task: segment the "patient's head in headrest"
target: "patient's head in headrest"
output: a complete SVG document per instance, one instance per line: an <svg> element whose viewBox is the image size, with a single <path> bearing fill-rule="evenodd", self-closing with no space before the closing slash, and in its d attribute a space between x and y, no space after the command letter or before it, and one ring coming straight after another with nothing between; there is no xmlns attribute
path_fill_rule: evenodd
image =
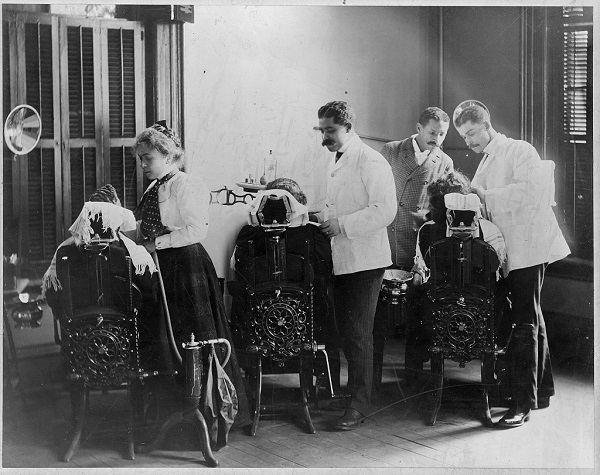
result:
<svg viewBox="0 0 600 475"><path fill-rule="evenodd" d="M465 195L471 193L471 186L469 178L457 170L455 170L442 176L428 185L427 191L429 198L430 211L431 219L440 224L446 223L446 212L447 210L444 199L445 195L452 193L457 193Z"/></svg>
<svg viewBox="0 0 600 475"><path fill-rule="evenodd" d="M447 209L447 223L451 232L461 234L473 234L477 228L477 223L480 216L480 210L481 202L476 194L470 194L450 193L444 196L445 205Z"/></svg>
<svg viewBox="0 0 600 475"><path fill-rule="evenodd" d="M279 189L288 191L300 204L305 205L307 204L307 200L306 196L300 188L297 182L289 178L277 178L267 184L265 189L268 190Z"/></svg>
<svg viewBox="0 0 600 475"><path fill-rule="evenodd" d="M88 244L94 239L107 239L112 240L117 239L117 234L119 230L127 231L135 229L135 217L131 211L121 206L121 203L113 186L109 184L98 189L90 195L89 201L85 202L83 207L79 215L69 230L74 238L77 245L84 244Z"/></svg>
<svg viewBox="0 0 600 475"><path fill-rule="evenodd" d="M108 184L99 188L91 194L88 201L91 202L105 202L113 204L120 207L121 203L119 198L115 189L111 184ZM90 219L90 224L96 237L103 239L114 239L116 236L116 232L110 228L104 229L102 217L102 214L98 214Z"/></svg>
<svg viewBox="0 0 600 475"><path fill-rule="evenodd" d="M260 225L264 227L292 227L301 226L308 223L308 209L306 206L306 197L296 182L288 178L279 178L267 184L266 189L259 192L254 200L249 206L250 210L249 215L249 223L254 226Z"/></svg>
<svg viewBox="0 0 600 475"><path fill-rule="evenodd" d="M110 184L106 184L95 191L91 194L88 201L93 202L108 202L116 205L121 207L121 203L115 188Z"/></svg>

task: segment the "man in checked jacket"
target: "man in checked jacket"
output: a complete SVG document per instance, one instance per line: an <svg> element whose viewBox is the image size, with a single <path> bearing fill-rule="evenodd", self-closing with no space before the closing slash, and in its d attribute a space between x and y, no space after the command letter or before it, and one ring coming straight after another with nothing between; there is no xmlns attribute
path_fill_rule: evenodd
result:
<svg viewBox="0 0 600 475"><path fill-rule="evenodd" d="M427 218L429 202L427 192L428 184L453 170L453 160L440 149L446 136L450 123L449 116L438 107L428 107L420 115L416 128L417 133L403 140L390 142L383 146L381 153L391 166L395 182L398 207L395 219L387 228L392 255L393 267L410 271L413 265L418 231ZM386 329L387 305L379 303L375 320L374 357L374 386L380 385L381 380L381 369ZM418 326L418 322L412 322L409 316L404 316L408 321L408 329L405 360L405 367L415 370L408 377L415 375L423 366L423 350L418 343L418 334L410 330Z"/></svg>

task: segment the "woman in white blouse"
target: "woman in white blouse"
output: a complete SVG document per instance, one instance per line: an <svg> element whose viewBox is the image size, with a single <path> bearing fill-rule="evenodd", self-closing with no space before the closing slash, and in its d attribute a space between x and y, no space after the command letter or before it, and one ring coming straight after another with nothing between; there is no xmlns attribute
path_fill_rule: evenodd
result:
<svg viewBox="0 0 600 475"><path fill-rule="evenodd" d="M212 260L200 242L207 236L210 194L201 178L189 175L181 170L184 153L177 135L162 121L144 130L138 135L134 148L144 175L152 181L145 192L136 211L137 226L136 241L144 245L149 252L156 252L164 286L175 342L180 349L183 342L188 342L193 332L196 341L218 338L225 338L231 342L231 334L223 302L221 287ZM241 417L248 415L243 382L235 353L232 348L230 362L225 369L236 387Z"/></svg>

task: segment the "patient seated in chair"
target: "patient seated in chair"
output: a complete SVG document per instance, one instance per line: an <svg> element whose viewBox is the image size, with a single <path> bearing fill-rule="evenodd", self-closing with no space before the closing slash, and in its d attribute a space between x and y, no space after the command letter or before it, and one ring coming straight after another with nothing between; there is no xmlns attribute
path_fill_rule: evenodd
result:
<svg viewBox="0 0 600 475"><path fill-rule="evenodd" d="M231 263L235 271L235 281L228 284L233 297L232 310L232 320L238 339L243 325L245 303L243 290L254 276L256 285L270 279L267 261L264 257L267 253L265 236L269 234L274 223L265 225L260 209L266 196L286 197L290 206L288 223L281 223L282 217L275 218L278 222L275 226L285 224L285 247L287 258L287 278L292 281L301 281L304 255L307 240L309 244L308 253L312 271L314 330L315 340L326 345L330 361L333 391L339 392L339 373L340 369L339 350L336 344L336 330L330 286L332 263L330 240L309 223L306 197L295 181L287 178L279 178L267 184L266 189L258 193L249 210L249 224L240 229ZM315 374L327 374L324 361L317 357ZM250 243L252 243L255 261L250 263Z"/></svg>
<svg viewBox="0 0 600 475"><path fill-rule="evenodd" d="M426 294L431 284L430 279L431 256L430 247L435 243L454 234L465 238L472 237L477 240L483 240L492 246L498 257L498 267L494 269L496 282L496 300L502 304L496 308L503 308L508 302L506 285L501 275L500 267L506 256L506 248L503 236L497 226L481 217L479 197L471 192L469 178L457 171L453 171L439 178L428 186L428 192L430 204L430 220L423 224L418 233L413 269L414 275L411 291L415 294L413 311L409 313L412 317L408 324L405 363L409 379L414 382L423 369L423 363L429 359L428 346L431 340L428 321L430 315L429 300ZM507 331L501 323L502 318L498 318L496 323L499 330L499 339L507 338ZM451 279L450 272L445 269L438 269L438 279ZM473 279L485 278L474 274ZM444 282L437 282L438 286Z"/></svg>
<svg viewBox="0 0 600 475"><path fill-rule="evenodd" d="M59 246L43 279L42 291L58 322L66 316L66 305L70 314L76 314L86 308L100 306L114 309L126 315L131 307L138 315L142 364L157 370L164 348L159 350L160 344L157 315L154 310L157 306L154 287L156 282L156 268L150 255L143 246L137 245L121 232L135 229L135 219L131 211L121 206L115 190L110 184L95 191L84 205L78 217L69 229L71 236ZM68 303L63 295L66 284L70 290ZM133 292L128 287L130 272L132 277Z"/></svg>

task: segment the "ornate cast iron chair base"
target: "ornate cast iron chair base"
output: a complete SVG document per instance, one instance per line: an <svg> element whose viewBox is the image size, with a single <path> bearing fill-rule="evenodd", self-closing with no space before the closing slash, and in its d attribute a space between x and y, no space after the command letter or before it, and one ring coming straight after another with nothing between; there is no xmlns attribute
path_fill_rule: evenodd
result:
<svg viewBox="0 0 600 475"><path fill-rule="evenodd" d="M298 373L300 382L300 407L303 421L309 434L315 432L308 406L311 393L317 393L313 383L315 354L319 351L323 351L328 370L329 385L331 389L331 377L328 358L324 346L316 344L313 317L314 270L310 261L311 245L308 237L302 241L302 250L294 253L287 251L286 229L290 224L291 204L288 196L264 195L257 209L257 220L265 231L258 244L264 243L263 250L256 256L254 240L248 240L248 268L242 273L236 268L237 280L244 283L241 321L243 346L249 356L249 363L246 371L252 390L254 413L250 433L255 436L259 419L266 416L291 415L289 411L283 413L264 406L262 400L263 373L271 370L275 374L287 374Z"/></svg>
<svg viewBox="0 0 600 475"><path fill-rule="evenodd" d="M63 288L53 312L55 319L55 340L71 367L70 382L73 436L62 460L69 462L79 446L85 422L90 390L128 389L129 413L127 425L127 458L134 459L134 430L142 422L143 408L142 381L157 372L146 372L140 367L139 352L138 310L141 300L141 293L132 281L133 268L130 257L125 255L123 250L109 241L94 241L80 249L69 249L57 262L57 273Z"/></svg>
<svg viewBox="0 0 600 475"><path fill-rule="evenodd" d="M496 320L501 314L506 297L496 288L495 272L498 267L498 258L492 247L483 241L470 238L450 237L437 242L430 247L432 264L431 273L432 284L428 294L431 311L431 321L433 341L430 347L433 388L433 408L428 425L435 425L441 405L444 379L444 359L450 359L459 363L460 367L465 367L465 363L479 359L481 363L481 400L483 424L487 427L493 427L489 402L489 393L491 389L497 389L500 383L500 377L496 374L497 358L505 354L512 335L511 333L503 346L498 346L498 324Z"/></svg>
<svg viewBox="0 0 600 475"><path fill-rule="evenodd" d="M259 421L261 417L265 418L282 416L285 417L300 418L304 424L307 433L314 434L315 430L310 414L309 407L309 397L312 386L313 368L312 361L314 355L310 352L305 352L300 357L299 368L298 372L300 387L300 401L298 405L300 414L294 413L291 408L277 411L274 407L263 406L262 395L263 358L262 351L258 348L249 350L253 353L253 373L249 374L250 384L254 403L253 412L253 419L250 431L250 435L255 436Z"/></svg>

